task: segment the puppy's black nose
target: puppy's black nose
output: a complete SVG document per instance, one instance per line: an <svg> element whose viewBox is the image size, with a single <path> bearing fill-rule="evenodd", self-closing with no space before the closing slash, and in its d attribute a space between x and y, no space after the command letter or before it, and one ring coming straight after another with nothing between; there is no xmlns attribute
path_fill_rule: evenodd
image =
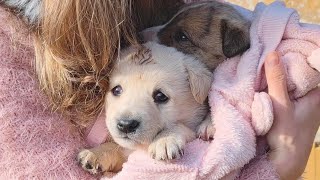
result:
<svg viewBox="0 0 320 180"><path fill-rule="evenodd" d="M139 126L140 122L135 120L120 120L117 125L117 127L121 132L128 133L134 132Z"/></svg>

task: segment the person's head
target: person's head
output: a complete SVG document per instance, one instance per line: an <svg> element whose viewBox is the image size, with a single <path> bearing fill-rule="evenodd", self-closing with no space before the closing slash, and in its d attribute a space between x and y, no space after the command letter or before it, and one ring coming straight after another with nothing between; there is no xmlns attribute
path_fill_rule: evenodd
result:
<svg viewBox="0 0 320 180"><path fill-rule="evenodd" d="M183 4L182 0L166 0L162 1L154 0L57 0L43 0L39 24L36 30L36 68L41 87L53 103L54 107L72 115L75 115L73 119L77 124L85 125L91 118L96 116L102 108L106 91L108 87L108 78L113 65L113 60L118 56L120 48L124 46L138 43L136 34L144 28L161 24L168 20L176 11L179 6Z"/></svg>

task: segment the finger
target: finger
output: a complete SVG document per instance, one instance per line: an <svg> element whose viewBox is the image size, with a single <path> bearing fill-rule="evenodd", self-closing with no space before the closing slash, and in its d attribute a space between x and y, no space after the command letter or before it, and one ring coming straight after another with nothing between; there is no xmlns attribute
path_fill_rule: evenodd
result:
<svg viewBox="0 0 320 180"><path fill-rule="evenodd" d="M272 52L266 57L265 64L265 70L268 87L268 92L272 99L284 105L291 103L290 100L287 90L286 77L285 70L276 52Z"/></svg>

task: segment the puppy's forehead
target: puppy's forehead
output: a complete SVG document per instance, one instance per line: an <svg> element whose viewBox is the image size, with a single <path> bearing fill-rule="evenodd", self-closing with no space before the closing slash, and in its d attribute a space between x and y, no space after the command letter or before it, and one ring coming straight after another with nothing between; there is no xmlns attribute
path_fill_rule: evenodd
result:
<svg viewBox="0 0 320 180"><path fill-rule="evenodd" d="M123 64L130 64L130 66L143 66L144 68L156 66L163 66L167 67L168 66L172 68L167 68L168 70L172 69L173 66L177 68L183 66L183 59L186 58L186 55L178 51L174 48L165 46L154 42L149 42L145 44L144 45L137 48L132 48L127 55L123 56L121 62Z"/></svg>
<svg viewBox="0 0 320 180"><path fill-rule="evenodd" d="M165 26L169 26L175 24L183 22L189 22L191 21L190 18L195 19L204 20L208 21L211 20L211 17L216 9L219 8L220 4L219 2L201 2L197 3L194 3L185 7L184 7L177 13L165 24Z"/></svg>
<svg viewBox="0 0 320 180"><path fill-rule="evenodd" d="M174 34L181 31L186 33L192 37L209 35L211 31L219 32L219 27L221 16L227 16L228 13L224 13L231 10L226 10L231 7L229 7L219 2L211 1L209 2L204 2L196 3L188 5L180 10L169 22L163 26L165 27L160 30L159 35L164 37L171 38L172 34Z"/></svg>
<svg viewBox="0 0 320 180"><path fill-rule="evenodd" d="M215 1L209 1L205 2L197 2L190 4L188 4L184 7L177 13L163 26L168 27L180 26L184 28L191 28L192 32L196 33L198 31L192 29L196 29L207 27L207 31L209 31L210 27L213 24L211 23L215 23L219 24L219 20L224 19L230 19L230 17L237 19L238 19L238 17L234 17L232 16L237 16L238 15L234 15L235 9L231 6L227 4L221 2ZM199 33L201 33L200 30Z"/></svg>
<svg viewBox="0 0 320 180"><path fill-rule="evenodd" d="M146 65L151 63L154 64L157 62L154 59L150 49L144 46L140 46L139 48L128 57L128 60L137 65L140 66Z"/></svg>
<svg viewBox="0 0 320 180"><path fill-rule="evenodd" d="M161 45L152 42L148 42L142 47L136 48L132 48L126 51L122 56L120 61L116 64L111 80L127 79L131 79L137 77L142 77L145 79L156 79L152 76L159 76L163 79L164 78L168 78L172 75L171 79L177 77L186 76L185 69L183 62L185 55L172 48Z"/></svg>

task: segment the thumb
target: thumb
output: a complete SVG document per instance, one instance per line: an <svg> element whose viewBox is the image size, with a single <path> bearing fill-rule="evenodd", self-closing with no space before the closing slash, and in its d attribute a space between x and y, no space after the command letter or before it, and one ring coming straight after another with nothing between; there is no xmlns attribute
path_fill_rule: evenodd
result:
<svg viewBox="0 0 320 180"><path fill-rule="evenodd" d="M286 77L286 73L283 65L279 59L278 54L275 52L271 52L266 58L264 66L265 68L266 78L268 86L268 93L272 99L274 101L281 104L282 105L287 105L291 103L287 90Z"/></svg>

